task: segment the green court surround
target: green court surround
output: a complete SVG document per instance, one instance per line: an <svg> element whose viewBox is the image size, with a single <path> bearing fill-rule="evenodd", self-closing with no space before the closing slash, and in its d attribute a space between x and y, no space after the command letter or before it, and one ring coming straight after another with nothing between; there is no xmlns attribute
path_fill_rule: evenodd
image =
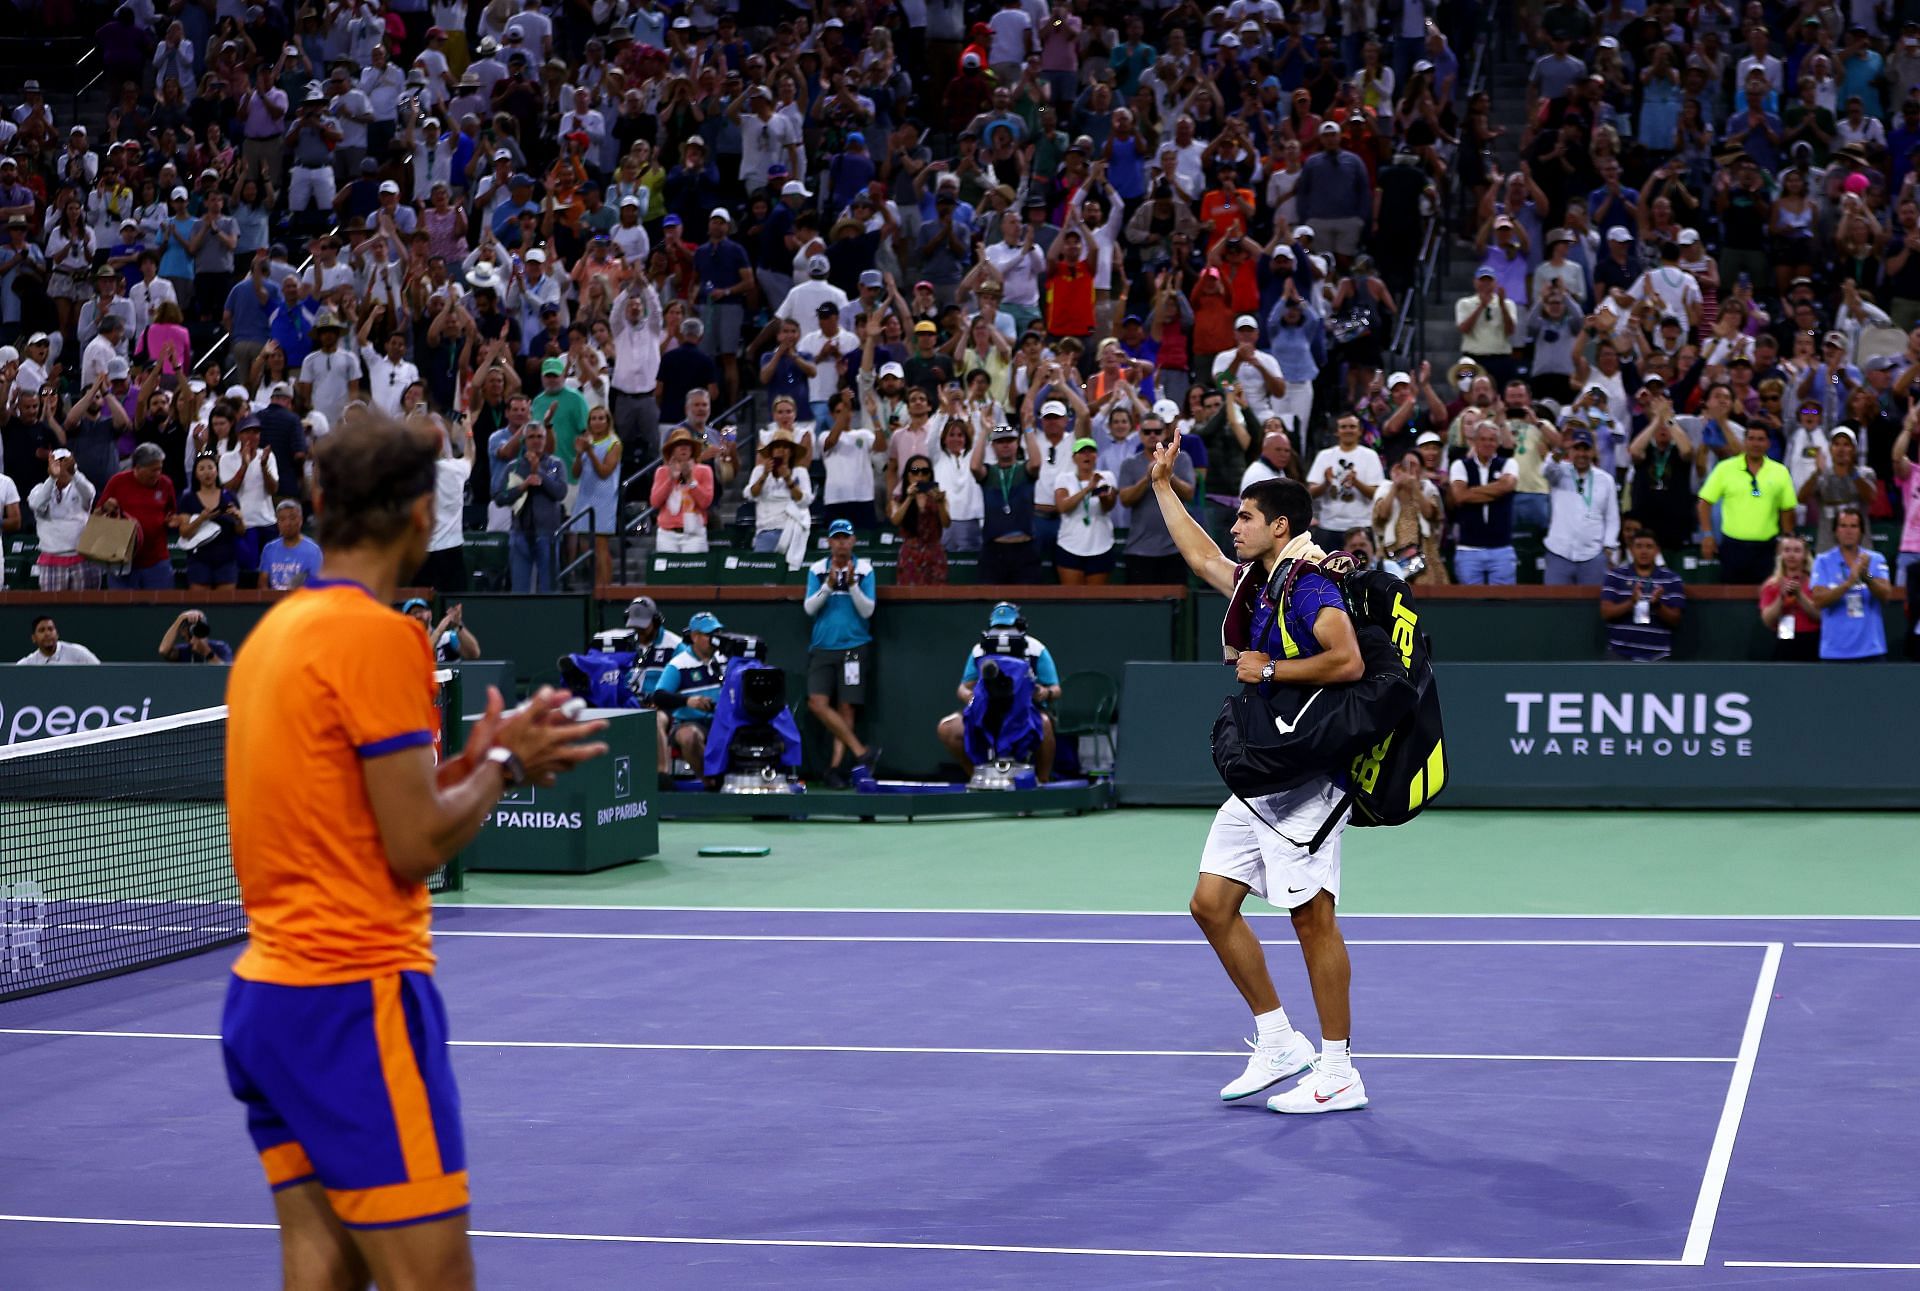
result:
<svg viewBox="0 0 1920 1291"><path fill-rule="evenodd" d="M1867 811L1715 813L1437 810L1400 829L1347 831L1342 909L1358 913L1450 913L1920 916L1920 866L1912 814ZM1204 809L1124 809L1071 818L855 823L666 822L656 858L600 873L568 877L490 873L471 875L467 891L442 900L469 903L714 907L1183 911L1211 813ZM713 844L765 844L772 852L760 859L701 859L697 849Z"/></svg>

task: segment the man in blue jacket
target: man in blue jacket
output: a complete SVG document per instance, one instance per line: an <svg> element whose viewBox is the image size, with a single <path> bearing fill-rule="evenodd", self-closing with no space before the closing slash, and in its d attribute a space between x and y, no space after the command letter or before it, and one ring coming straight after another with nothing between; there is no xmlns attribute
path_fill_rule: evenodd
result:
<svg viewBox="0 0 1920 1291"><path fill-rule="evenodd" d="M880 750L862 743L854 729L858 708L866 702L872 635L869 624L875 605L875 576L869 560L854 558L854 527L842 518L828 526L829 555L809 567L804 609L813 620L808 667L808 710L835 739L826 780L831 788L845 788L851 782L841 763L850 750L857 765L872 767Z"/></svg>

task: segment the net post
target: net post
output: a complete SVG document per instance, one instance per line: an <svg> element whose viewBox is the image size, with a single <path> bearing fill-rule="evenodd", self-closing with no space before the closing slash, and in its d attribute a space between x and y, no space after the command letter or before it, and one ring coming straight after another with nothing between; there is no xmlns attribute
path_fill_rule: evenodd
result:
<svg viewBox="0 0 1920 1291"><path fill-rule="evenodd" d="M442 729L440 742L444 757L456 756L464 746L466 737L461 672L458 665L438 671L435 676L439 680ZM464 885L464 868L462 858L457 854L435 875L429 886L435 891L460 891Z"/></svg>

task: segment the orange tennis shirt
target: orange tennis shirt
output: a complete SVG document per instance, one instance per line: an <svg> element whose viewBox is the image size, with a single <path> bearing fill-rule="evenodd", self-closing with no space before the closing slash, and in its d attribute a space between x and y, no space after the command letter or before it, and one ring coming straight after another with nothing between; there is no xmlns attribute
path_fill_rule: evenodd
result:
<svg viewBox="0 0 1920 1291"><path fill-rule="evenodd" d="M362 776L371 759L437 742L440 721L432 651L422 626L378 601L358 583L314 582L280 602L261 619L234 658L227 689L226 781L232 856L250 926L250 943L233 968L241 978L284 985L327 985L432 968L429 893L424 885L404 880L390 867Z"/></svg>

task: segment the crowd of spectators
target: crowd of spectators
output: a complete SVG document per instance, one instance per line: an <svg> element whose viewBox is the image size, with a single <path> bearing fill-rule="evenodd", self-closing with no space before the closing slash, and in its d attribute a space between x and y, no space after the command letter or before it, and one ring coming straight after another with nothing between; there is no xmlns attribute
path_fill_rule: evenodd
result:
<svg viewBox="0 0 1920 1291"><path fill-rule="evenodd" d="M894 543L900 582L942 582L963 553L987 583L1166 581L1181 571L1144 488L1144 447L1179 437L1178 489L1194 509L1276 473L1308 483L1326 545L1363 545L1426 582L1513 582L1538 553L1547 582L1598 586L1631 563L1634 532L1746 584L1770 578L1782 534L1804 532L1814 579L1848 505L1863 512L1862 554L1899 522L1897 583L1920 561L1909 408L1920 365L1919 20L1870 4L1417 3L1403 0L1124 7L1091 0L824 0L813 6L645 0L181 5L129 0L97 32L111 105L102 120L64 120L30 79L0 125L0 451L19 526L39 533L41 586L93 587L103 572L72 546L90 511L117 511L140 524L139 548L116 585L170 587L181 546L192 586L285 585L309 566L307 446L349 417L424 418L443 431L442 522L425 575L446 592L464 588L463 532L506 532L513 589L547 590L575 559L608 583L634 517L663 555L729 549L781 556L797 575L843 522L861 545ZM1452 308L1458 345L1417 362L1394 350L1395 328L1419 300L1426 222L1445 213L1474 285ZM1530 68L1502 103L1465 79L1481 28L1495 27L1492 62Z"/></svg>

